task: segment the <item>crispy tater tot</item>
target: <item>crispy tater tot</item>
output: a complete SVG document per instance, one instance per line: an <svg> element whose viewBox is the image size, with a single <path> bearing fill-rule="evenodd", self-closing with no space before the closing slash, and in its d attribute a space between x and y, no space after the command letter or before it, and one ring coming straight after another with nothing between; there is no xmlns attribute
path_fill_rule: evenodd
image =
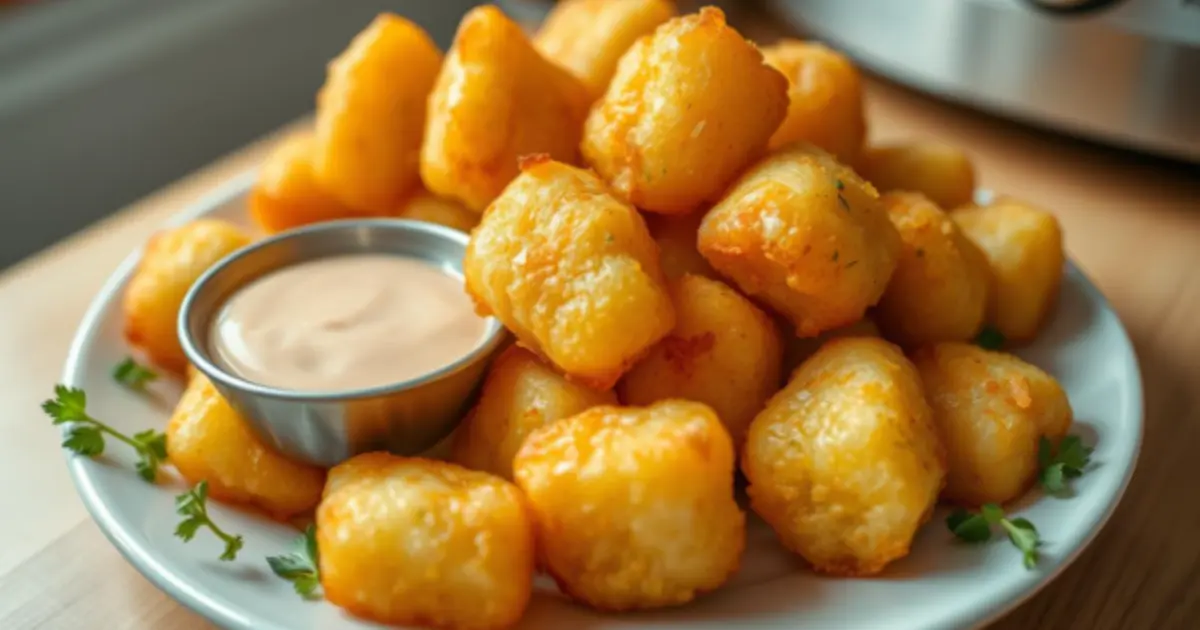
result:
<svg viewBox="0 0 1200 630"><path fill-rule="evenodd" d="M328 193L317 181L313 172L312 161L315 149L315 138L312 132L305 130L286 136L266 159L248 202L250 216L261 229L269 234L313 223L369 215L370 213L353 210Z"/></svg>
<svg viewBox="0 0 1200 630"><path fill-rule="evenodd" d="M488 472L512 480L512 460L527 436L537 429L595 406L615 404L617 399L611 391L600 391L569 381L530 352L517 346L510 346L495 359L484 382L479 401L456 431L452 454L453 461L472 469Z"/></svg>
<svg viewBox="0 0 1200 630"><path fill-rule="evenodd" d="M830 341L796 370L787 386L777 394L751 424L741 466L749 481L748 492L753 509L774 529L785 546L805 558L817 571L848 576L877 574L889 563L906 555L918 527L928 520L946 476L945 454L915 368L896 346L877 338L838 338Z"/></svg>
<svg viewBox="0 0 1200 630"><path fill-rule="evenodd" d="M280 520L312 510L320 501L326 473L320 468L291 460L267 447L204 375L197 373L190 380L167 425L166 440L169 460L191 485L207 479L210 497L221 501L258 507Z"/></svg>
<svg viewBox="0 0 1200 630"><path fill-rule="evenodd" d="M152 363L177 374L184 374L188 362L179 341L177 330L177 318L183 299L192 285L209 267L228 254L250 243L252 238L243 230L230 222L213 219L199 219L176 228L162 231L151 237L123 295L124 335L129 343L143 351Z"/></svg>
<svg viewBox="0 0 1200 630"><path fill-rule="evenodd" d="M716 273L697 249L698 228L704 213L693 213L688 215L677 216L648 214L645 218L649 230L660 250L660 261L664 275L669 279L679 278L686 273L716 278Z"/></svg>
<svg viewBox="0 0 1200 630"><path fill-rule="evenodd" d="M685 401L664 401L645 408L597 407L533 432L514 460L515 478L532 505L543 563L564 593L597 609L614 611L679 605L720 586L737 570L745 542L744 517L733 497L734 451L728 434L712 410L702 404Z"/></svg>
<svg viewBox="0 0 1200 630"><path fill-rule="evenodd" d="M797 336L808 337L858 321L880 298L897 263L901 240L880 204L875 188L823 151L810 145L796 145L770 156L750 169L706 215L699 230L699 250L717 271L733 280L742 291L764 302L793 321Z"/></svg>
<svg viewBox="0 0 1200 630"><path fill-rule="evenodd" d="M902 240L898 265L875 312L875 318L888 339L910 348L941 341L965 341L973 338L983 325L990 293L991 275L987 260L977 246L964 236L948 215L919 193L891 192L880 198Z"/></svg>
<svg viewBox="0 0 1200 630"><path fill-rule="evenodd" d="M1028 341L1035 337L1056 303L1064 271L1065 259L1062 230L1053 214L1012 198L1002 198L987 206L956 211L951 216L968 238L978 245L987 258L994 278L995 288L987 319L1009 340Z"/></svg>
<svg viewBox="0 0 1200 630"><path fill-rule="evenodd" d="M615 72L619 59L637 39L652 32L675 14L675 8L671 0L563 0L556 3L533 39L534 44L545 57L569 70L582 80L594 98L603 93Z"/></svg>
<svg viewBox="0 0 1200 630"><path fill-rule="evenodd" d="M786 340L784 354L782 376L786 382L794 370L830 340L843 337L881 337L882 334L874 320L869 317L864 318L852 324L824 332L816 337L799 337L792 334L785 334Z"/></svg>
<svg viewBox="0 0 1200 630"><path fill-rule="evenodd" d="M706 6L699 13L672 19L658 28L653 35L641 39L622 57L608 90L592 109L585 126L582 150L586 159L619 194L644 211L678 214L690 212L706 201L716 198L730 181L766 147L768 139L782 121L787 107L786 78L765 64L758 50L727 24L721 10Z"/></svg>
<svg viewBox="0 0 1200 630"><path fill-rule="evenodd" d="M327 79L317 96L315 170L318 179L327 190L348 206L381 215L389 213L419 185L418 160L426 117L427 100L441 64L441 54L436 45L418 25L391 13L382 13L353 40L349 47L328 65Z"/></svg>
<svg viewBox="0 0 1200 630"><path fill-rule="evenodd" d="M659 265L657 248L637 210L612 196L599 179L590 172L540 157L522 163L523 172L486 211L481 224L474 230L464 258L466 286L481 314L493 314L516 336L521 344L545 357L574 379L598 389L610 389L627 369L674 326L675 316Z"/></svg>
<svg viewBox="0 0 1200 630"><path fill-rule="evenodd" d="M856 165L857 170L881 192L903 190L921 192L943 209L950 210L972 202L975 188L975 174L974 167L968 155L957 147L934 142L915 143L866 148Z"/></svg>
<svg viewBox="0 0 1200 630"><path fill-rule="evenodd" d="M463 18L431 97L425 142L421 152L421 174L427 188L439 195L460 200L469 208L480 213L519 172L518 157L542 153L569 164L577 162L583 120L591 99L585 86L569 72L545 59L535 50L519 26L493 5L474 8Z"/></svg>
<svg viewBox="0 0 1200 630"><path fill-rule="evenodd" d="M421 191L403 204L396 216L399 218L416 220L439 224L469 233L478 223L480 219L480 214L470 210L457 201L437 196L427 191Z"/></svg>
<svg viewBox="0 0 1200 630"><path fill-rule="evenodd" d="M866 122L860 73L851 61L841 54L818 43L793 40L785 40L762 50L766 63L779 70L789 81L789 105L786 117L771 137L769 147L774 149L799 141L811 143L831 153L844 163L854 164L862 148L866 132Z"/></svg>
<svg viewBox="0 0 1200 630"><path fill-rule="evenodd" d="M326 600L361 617L385 623L463 630L507 629L519 620L530 598L535 556L531 516L518 488L500 478L437 460L399 457L383 453L369 453L355 457L329 470L329 485L316 516L321 583Z"/></svg>
<svg viewBox="0 0 1200 630"><path fill-rule="evenodd" d="M713 409L732 437L735 450L740 450L749 423L762 408L769 397L779 389L783 343L774 320L747 299L720 281L686 274L671 286L677 321L671 333L654 347L649 355L632 368L619 385L620 398L625 404L644 405L667 399L682 399L705 403Z"/></svg>
<svg viewBox="0 0 1200 630"><path fill-rule="evenodd" d="M967 505L1008 502L1022 495L1037 475L1039 440L1044 436L1055 442L1067 433L1072 422L1072 410L1065 392L1052 376L1012 355L988 351L972 344L943 342L920 350L913 356L948 452L948 477L942 498Z"/></svg>

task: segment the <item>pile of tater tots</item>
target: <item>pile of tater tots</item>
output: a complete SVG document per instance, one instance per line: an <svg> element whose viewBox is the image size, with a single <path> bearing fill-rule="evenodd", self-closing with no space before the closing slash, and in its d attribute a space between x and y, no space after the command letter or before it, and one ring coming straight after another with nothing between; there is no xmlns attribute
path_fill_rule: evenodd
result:
<svg viewBox="0 0 1200 630"><path fill-rule="evenodd" d="M1012 355L974 343L985 329L1014 346L1033 339L1052 312L1064 270L1062 237L1054 215L1006 195L976 206L973 165L962 150L937 143L868 145L862 79L848 58L817 43L788 40L760 48L737 32L714 7L681 16L669 0L564 0L533 35L493 6L477 7L465 15L445 54L420 27L397 15L380 14L328 67L313 126L283 139L263 165L247 206L254 221L267 234L318 221L359 217L398 217L435 222L470 232L464 283L480 314L497 317L518 341L495 358L478 399L438 460L371 452L326 471L286 459L263 444L204 377L189 371L174 328L183 293L209 265L255 237L235 224L204 218L154 237L125 295L126 337L159 366L191 377L168 428L169 458L188 481L207 480L213 499L255 506L279 520L315 512L323 596L354 614L381 622L467 629L510 628L522 618L538 571L551 576L564 596L604 612L677 606L720 587L737 571L745 543L746 509L767 523L785 548L822 574L872 576L903 556L938 502L967 506L1014 501L1034 483L1039 440L1062 438L1072 423L1071 405L1054 377Z"/></svg>

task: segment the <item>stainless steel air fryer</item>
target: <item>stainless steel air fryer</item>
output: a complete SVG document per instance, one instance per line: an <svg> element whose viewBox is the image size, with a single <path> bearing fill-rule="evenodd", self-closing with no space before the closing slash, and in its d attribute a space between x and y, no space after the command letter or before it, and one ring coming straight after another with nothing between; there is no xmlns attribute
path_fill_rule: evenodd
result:
<svg viewBox="0 0 1200 630"><path fill-rule="evenodd" d="M1200 162L1200 0L768 0L774 9L794 26L845 51L869 69L911 87L982 109L1091 139L1193 162Z"/></svg>

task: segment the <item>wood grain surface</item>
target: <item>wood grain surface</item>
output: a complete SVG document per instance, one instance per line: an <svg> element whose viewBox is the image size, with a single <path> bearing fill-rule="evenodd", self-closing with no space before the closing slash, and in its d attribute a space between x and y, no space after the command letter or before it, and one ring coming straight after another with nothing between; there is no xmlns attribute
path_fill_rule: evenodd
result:
<svg viewBox="0 0 1200 630"><path fill-rule="evenodd" d="M871 134L877 140L931 137L962 145L974 155L983 186L1020 196L1054 211L1063 223L1069 252L1112 302L1133 337L1144 379L1147 427L1140 465L1121 507L1090 549L1051 585L993 627L1008 630L1184 629L1200 627L1200 494L1192 486L1200 459L1200 170L1068 139L943 104L874 79L869 83ZM37 408L59 376L69 342L87 304L111 270L167 217L222 181L259 162L269 138L223 160L66 241L0 276L0 479L0 628L207 629L208 623L167 598L126 564L86 515L69 481L58 445L58 435Z"/></svg>

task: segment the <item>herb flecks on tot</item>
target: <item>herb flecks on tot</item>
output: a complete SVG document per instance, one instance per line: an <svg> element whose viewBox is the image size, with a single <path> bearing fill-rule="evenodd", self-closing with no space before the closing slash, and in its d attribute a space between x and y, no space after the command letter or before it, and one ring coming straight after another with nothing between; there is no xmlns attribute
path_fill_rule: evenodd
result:
<svg viewBox="0 0 1200 630"><path fill-rule="evenodd" d="M151 429L139 432L130 437L89 415L86 408L86 394L82 389L70 388L60 384L55 386L55 398L45 401L42 406L43 411L50 417L55 425L71 424L62 446L77 454L92 457L102 454L106 446L105 435L110 436L132 447L138 455L137 472L146 481L155 482L160 465L167 459L166 438L164 433Z"/></svg>

